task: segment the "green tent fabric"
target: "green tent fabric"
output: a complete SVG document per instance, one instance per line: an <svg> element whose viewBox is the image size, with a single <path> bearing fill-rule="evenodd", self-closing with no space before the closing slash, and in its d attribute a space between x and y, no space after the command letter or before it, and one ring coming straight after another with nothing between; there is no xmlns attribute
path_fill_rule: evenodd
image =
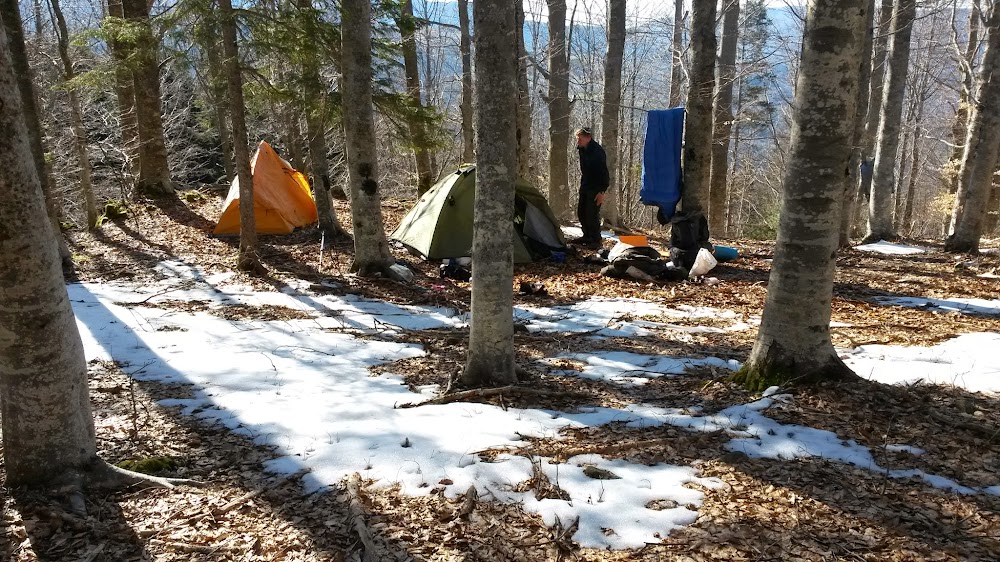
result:
<svg viewBox="0 0 1000 562"><path fill-rule="evenodd" d="M472 251L475 184L475 166L464 166L440 181L421 197L390 237L429 259L446 259L470 256ZM558 223L544 196L536 188L519 179L515 185L515 208L512 214L512 228L514 232L513 256L515 264L533 261L533 248L536 253L564 249L565 245Z"/></svg>

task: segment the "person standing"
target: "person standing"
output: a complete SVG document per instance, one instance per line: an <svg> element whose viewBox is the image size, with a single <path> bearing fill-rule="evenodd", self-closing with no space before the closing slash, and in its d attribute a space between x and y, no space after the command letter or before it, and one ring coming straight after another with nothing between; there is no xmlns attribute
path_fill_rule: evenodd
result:
<svg viewBox="0 0 1000 562"><path fill-rule="evenodd" d="M578 218L580 222L583 234L580 238L573 241L582 245L593 246L601 246L601 228L600 209L610 182L609 171L607 165L606 153L601 145L593 139L592 134L589 128L581 128L576 130L577 149L580 157L581 177L578 207Z"/></svg>

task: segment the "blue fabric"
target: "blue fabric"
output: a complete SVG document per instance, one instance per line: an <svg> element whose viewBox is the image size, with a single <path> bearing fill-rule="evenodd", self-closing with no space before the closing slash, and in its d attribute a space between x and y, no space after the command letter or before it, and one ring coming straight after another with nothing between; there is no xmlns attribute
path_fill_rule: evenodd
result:
<svg viewBox="0 0 1000 562"><path fill-rule="evenodd" d="M642 166L642 184L640 192L640 202L646 205L658 206L660 210L661 220L672 218L681 196L682 177L681 156L685 111L683 107L667 110L648 111Z"/></svg>

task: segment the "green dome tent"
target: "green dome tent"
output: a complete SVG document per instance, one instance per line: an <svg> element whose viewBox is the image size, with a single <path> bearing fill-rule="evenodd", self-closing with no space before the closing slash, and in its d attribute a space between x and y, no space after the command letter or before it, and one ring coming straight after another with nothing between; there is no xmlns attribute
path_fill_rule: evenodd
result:
<svg viewBox="0 0 1000 562"><path fill-rule="evenodd" d="M468 165L445 177L424 194L403 219L390 238L399 242L428 259L444 259L470 256L472 251L475 183L475 166ZM515 207L512 211L512 228L514 232L513 258L515 263L533 262L533 257L547 257L551 251L563 251L565 246L557 221L544 196L534 187L521 179L515 183Z"/></svg>

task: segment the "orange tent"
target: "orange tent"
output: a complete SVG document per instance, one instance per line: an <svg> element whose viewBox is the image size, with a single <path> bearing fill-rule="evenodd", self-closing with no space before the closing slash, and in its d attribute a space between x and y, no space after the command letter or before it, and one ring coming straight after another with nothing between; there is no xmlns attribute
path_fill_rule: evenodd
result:
<svg viewBox="0 0 1000 562"><path fill-rule="evenodd" d="M311 194L308 182L302 174L294 169L276 153L267 142L262 141L251 161L253 180L256 229L259 234L288 234L295 228L315 223L318 218L316 206ZM236 234L240 233L239 198L239 178L234 178L214 234Z"/></svg>

